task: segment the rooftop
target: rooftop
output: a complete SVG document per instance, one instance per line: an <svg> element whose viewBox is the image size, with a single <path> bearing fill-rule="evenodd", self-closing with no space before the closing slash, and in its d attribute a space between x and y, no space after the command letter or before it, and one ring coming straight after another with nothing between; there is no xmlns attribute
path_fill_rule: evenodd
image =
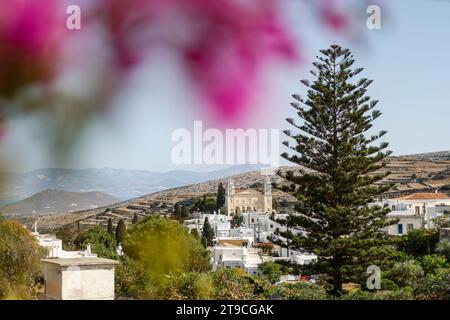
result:
<svg viewBox="0 0 450 320"><path fill-rule="evenodd" d="M414 194L400 198L403 200L450 200L450 198L447 194L443 193L414 193Z"/></svg>
<svg viewBox="0 0 450 320"><path fill-rule="evenodd" d="M115 265L119 263L117 261L109 259L94 257L78 257L76 258L64 258L46 259L42 259L41 261L46 263L55 264L61 266L76 266L99 265Z"/></svg>

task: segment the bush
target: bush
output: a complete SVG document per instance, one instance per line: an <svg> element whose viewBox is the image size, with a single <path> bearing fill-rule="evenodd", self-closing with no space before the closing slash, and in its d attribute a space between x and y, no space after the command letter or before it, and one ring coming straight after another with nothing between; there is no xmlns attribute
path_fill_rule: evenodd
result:
<svg viewBox="0 0 450 320"><path fill-rule="evenodd" d="M410 255L416 256L428 255L434 253L435 248L439 240L439 229L432 229L430 230L421 228L423 229L415 229L410 231L407 235L402 236L399 245L399 249L405 252Z"/></svg>
<svg viewBox="0 0 450 320"><path fill-rule="evenodd" d="M418 279L419 279L425 274L422 268L417 262L413 260L403 262L397 263L386 273L386 278L392 281L400 287L410 286L413 287Z"/></svg>
<svg viewBox="0 0 450 320"><path fill-rule="evenodd" d="M102 225L96 225L96 226L85 231L78 236L74 241L76 248L80 250L85 250L88 244L91 244L92 253L96 253L100 257L115 259L117 258L115 242L114 238L112 237Z"/></svg>
<svg viewBox="0 0 450 320"><path fill-rule="evenodd" d="M435 274L438 269L440 269L445 268L447 264L447 260L444 256L440 256L435 254L431 255L429 255L421 257L419 261L426 275L427 274Z"/></svg>
<svg viewBox="0 0 450 320"><path fill-rule="evenodd" d="M395 291L399 289L399 287L394 281L387 279L384 277L382 277L381 282L381 288L382 290Z"/></svg>
<svg viewBox="0 0 450 320"><path fill-rule="evenodd" d="M27 229L23 227L20 223L13 221L0 221L0 299L32 299L37 297L37 278L41 271L40 261L41 255L41 251L36 240Z"/></svg>
<svg viewBox="0 0 450 320"><path fill-rule="evenodd" d="M116 268L115 275L115 279L116 297L132 297L138 299L157 299L159 287L152 280L144 265L128 257L125 256L120 258L121 262Z"/></svg>
<svg viewBox="0 0 450 320"><path fill-rule="evenodd" d="M210 299L214 296L214 291L211 276L210 274L205 274L194 272L190 273L185 273L170 275L167 281L164 285L159 296L160 299L171 300L200 300Z"/></svg>
<svg viewBox="0 0 450 320"><path fill-rule="evenodd" d="M237 228L241 226L242 226L243 222L243 216L240 214L235 214L231 220L230 224L231 226L231 228Z"/></svg>
<svg viewBox="0 0 450 320"><path fill-rule="evenodd" d="M125 254L132 258L143 263L151 272L155 272L159 274L167 274L177 272L202 271L206 271L210 269L209 256L209 252L204 249L199 241L193 236L180 224L175 221L169 219L156 216L152 216L133 226L126 239L123 247Z"/></svg>
<svg viewBox="0 0 450 320"><path fill-rule="evenodd" d="M280 279L280 278L282 274L281 267L282 266L278 264L273 262L266 262L264 263L259 265L259 270L261 274L261 276L272 284L274 284L281 280Z"/></svg>
<svg viewBox="0 0 450 320"><path fill-rule="evenodd" d="M450 269L438 269L435 274L429 274L425 277L419 280L417 284L416 288L414 292L416 299L421 300L450 300Z"/></svg>
<svg viewBox="0 0 450 320"><path fill-rule="evenodd" d="M343 295L340 299L343 300L414 300L413 289L410 287L405 287L399 290L382 290L374 292L365 291L359 290L355 292Z"/></svg>
<svg viewBox="0 0 450 320"><path fill-rule="evenodd" d="M357 290L357 291L347 293L343 295L338 299L342 300L373 300L373 293L368 291Z"/></svg>
<svg viewBox="0 0 450 320"><path fill-rule="evenodd" d="M276 286L274 294L275 296L279 296L281 299L294 300L324 300L329 299L326 290L322 287L315 284L307 283L303 282L299 282L294 284L281 284Z"/></svg>
<svg viewBox="0 0 450 320"><path fill-rule="evenodd" d="M381 290L374 293L374 300L413 300L414 298L413 290L411 287L407 286L398 290Z"/></svg>
<svg viewBox="0 0 450 320"><path fill-rule="evenodd" d="M173 220L156 216L152 216L134 225L130 229L123 245L123 249L126 256L118 270L118 286L121 295L145 299L155 299L159 298L171 277L177 277L184 273L195 272L204 272L210 270L209 252L204 249L199 240L192 235L180 224Z"/></svg>
<svg viewBox="0 0 450 320"><path fill-rule="evenodd" d="M215 292L213 298L221 300L248 300L261 298L265 291L264 286L246 272L238 268L229 269L225 268L212 273L213 284Z"/></svg>
<svg viewBox="0 0 450 320"><path fill-rule="evenodd" d="M437 253L442 256L444 256L447 260L448 263L450 263L450 242L447 240L443 240L438 243L436 247L436 253Z"/></svg>

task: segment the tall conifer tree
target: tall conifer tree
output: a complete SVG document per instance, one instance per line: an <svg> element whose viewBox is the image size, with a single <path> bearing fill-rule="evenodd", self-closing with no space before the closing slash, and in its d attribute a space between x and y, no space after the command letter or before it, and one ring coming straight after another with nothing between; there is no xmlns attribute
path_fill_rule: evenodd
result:
<svg viewBox="0 0 450 320"><path fill-rule="evenodd" d="M138 213L134 213L133 217L132 222L133 225L138 223L139 222L139 218L137 214Z"/></svg>
<svg viewBox="0 0 450 320"><path fill-rule="evenodd" d="M355 61L350 51L333 44L329 49L319 51L323 54L317 57L318 61L313 64L315 68L311 73L315 79L311 82L304 80L300 81L308 88L306 98L294 95L295 102L290 104L295 108L300 120L286 119L295 128L293 133L289 130L283 131L294 143L283 142L294 152L281 154L283 158L301 166L300 173L288 172L278 174L291 183L289 187L283 188L299 200L295 214L289 216L285 222L292 230L279 233L288 239L290 249L306 250L317 254L318 262L312 267L315 273L323 274L332 286L336 294L342 293L342 284L364 274L367 267L380 257L381 249L385 243L381 228L391 223L385 218L390 209L370 205L377 197L388 190L390 186L376 184L390 173L374 173L385 166L385 158L392 152L384 150L389 146L386 142L376 143L387 131L383 131L369 136L367 131L372 128L372 122L380 116L381 112L375 109L377 102L365 94L372 81L364 78L359 80L353 79L364 69L352 67ZM296 234L292 229L302 230L305 232Z"/></svg>
<svg viewBox="0 0 450 320"><path fill-rule="evenodd" d="M126 236L126 227L125 223L123 219L121 219L117 225L115 234L115 238L117 243L117 245L122 244L123 244L124 241Z"/></svg>
<svg viewBox="0 0 450 320"><path fill-rule="evenodd" d="M113 225L112 220L110 217L108 220L107 231L114 240L115 238L115 234Z"/></svg>
<svg viewBox="0 0 450 320"><path fill-rule="evenodd" d="M226 193L225 189L222 182L221 181L218 185L217 198L217 209L219 209L223 207L225 203Z"/></svg>
<svg viewBox="0 0 450 320"><path fill-rule="evenodd" d="M214 232L214 231L209 221L208 217L206 217L204 221L202 233L202 243L205 247L212 246L213 246Z"/></svg>

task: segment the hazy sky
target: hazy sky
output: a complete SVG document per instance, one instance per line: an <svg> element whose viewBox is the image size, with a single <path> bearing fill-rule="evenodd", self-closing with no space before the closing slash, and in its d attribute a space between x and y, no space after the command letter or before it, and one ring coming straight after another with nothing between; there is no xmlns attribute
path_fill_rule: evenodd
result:
<svg viewBox="0 0 450 320"><path fill-rule="evenodd" d="M426 0L402 0L386 1L389 6L382 11L382 29L370 31L366 27L366 13L361 13L361 29L364 33L365 43L358 43L336 36L332 37L304 14L302 5L292 0L285 0L286 4L286 19L300 37L304 61L296 67L276 66L265 74L266 88L261 94L264 101L260 107L265 111L265 118L256 111L254 122L249 125L256 128L288 128L285 118L292 115L290 105L292 93L306 93L297 80L309 77L310 64L319 50L335 42L348 47L353 51L357 65L365 67L364 76L375 80L369 89L369 96L380 101L378 107L384 114L375 124L376 129L384 129L390 133L384 138L391 143L390 147L397 155L450 149L450 104L450 1ZM172 131L177 128L192 129L194 119L203 119L201 114L195 114L188 104L195 103L191 92L186 90L185 79L181 78L175 60L165 58L148 64L133 75L133 79L126 90L115 103L115 112L106 117L92 121L74 149L71 163L61 164L53 162L42 142L44 138L42 122L35 117L16 119L10 126L11 130L5 142L0 146L1 160L11 162L15 171L26 171L43 167L66 166L83 168L88 167L108 167L164 171L176 169L209 170L215 169L207 166L175 166L170 159L171 150L174 144L170 139Z"/></svg>

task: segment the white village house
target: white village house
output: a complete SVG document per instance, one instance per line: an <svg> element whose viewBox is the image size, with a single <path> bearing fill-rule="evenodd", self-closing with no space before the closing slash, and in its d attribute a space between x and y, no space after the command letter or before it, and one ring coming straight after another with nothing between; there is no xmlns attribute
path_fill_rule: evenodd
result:
<svg viewBox="0 0 450 320"><path fill-rule="evenodd" d="M35 223L33 235L35 236L40 246L46 249L46 258L42 260L44 272L44 294L43 298L46 300L114 300L115 296L114 277L115 267L119 263L114 260L100 258L91 252L91 247L89 243L86 251L65 251L62 247L62 241L53 235L44 234L42 235L37 232L37 224Z"/></svg>
<svg viewBox="0 0 450 320"><path fill-rule="evenodd" d="M423 228L429 229L434 227L433 220L434 219L450 212L450 197L443 193L436 193L417 193L403 197L392 199L388 199L377 202L378 205L388 205L391 209L391 211L388 215L389 218L395 219L399 219L399 223L387 227L386 230L389 235L403 235L414 229Z"/></svg>

